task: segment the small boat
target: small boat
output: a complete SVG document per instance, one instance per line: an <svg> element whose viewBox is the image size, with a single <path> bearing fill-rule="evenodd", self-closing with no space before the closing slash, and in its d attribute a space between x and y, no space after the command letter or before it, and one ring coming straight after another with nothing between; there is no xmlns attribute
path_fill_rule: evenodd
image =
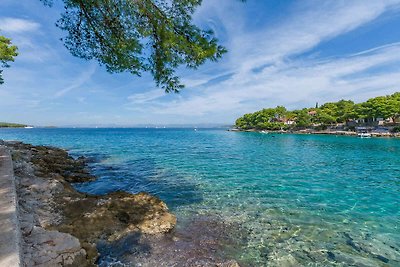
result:
<svg viewBox="0 0 400 267"><path fill-rule="evenodd" d="M35 127L31 126L26 126L23 128L27 129L31 129Z"/></svg>
<svg viewBox="0 0 400 267"><path fill-rule="evenodd" d="M268 131L262 130L261 133L266 134L268 134Z"/></svg>
<svg viewBox="0 0 400 267"><path fill-rule="evenodd" d="M371 134L369 133L360 133L359 132L358 137L363 138L371 138Z"/></svg>

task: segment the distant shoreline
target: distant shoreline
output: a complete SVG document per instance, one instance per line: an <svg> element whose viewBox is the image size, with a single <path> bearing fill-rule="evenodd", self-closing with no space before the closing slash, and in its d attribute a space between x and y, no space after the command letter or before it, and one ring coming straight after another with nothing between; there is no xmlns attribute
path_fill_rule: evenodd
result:
<svg viewBox="0 0 400 267"><path fill-rule="evenodd" d="M228 131L239 132L254 132L266 134L295 134L308 135L306 134L320 135L353 136L358 137L359 133L351 131L318 131L310 129L300 130L282 131L278 130L280 131L272 130L273 131L265 130L249 129L245 130L234 128L230 129L228 129ZM370 132L368 133L372 136L370 137L391 138L400 138L400 133L384 133L374 132Z"/></svg>
<svg viewBox="0 0 400 267"><path fill-rule="evenodd" d="M51 129L58 128L60 127L50 126L33 126L27 125L25 126L0 126L0 129L31 129L35 128L44 129Z"/></svg>
<svg viewBox="0 0 400 267"><path fill-rule="evenodd" d="M24 128L29 126L24 124L12 123L0 122L0 128Z"/></svg>

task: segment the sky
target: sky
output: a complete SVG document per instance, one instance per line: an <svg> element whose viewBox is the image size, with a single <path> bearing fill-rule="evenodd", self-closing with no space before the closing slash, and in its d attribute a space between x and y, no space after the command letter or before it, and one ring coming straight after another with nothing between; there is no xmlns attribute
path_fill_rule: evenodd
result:
<svg viewBox="0 0 400 267"><path fill-rule="evenodd" d="M68 125L104 125L109 124L125 126L143 124L167 125L172 124L232 124L242 114L280 105L292 109L315 106L316 102L322 103L348 99L360 102L375 96L390 94L400 90L400 0L317 0L311 1L269 0L248 0L244 3L236 0L205 0L193 16L195 24L214 31L221 44L229 50L219 62L206 63L197 70L179 69L178 73L187 87L178 94L167 94L155 86L151 76L147 74L140 77L125 73L119 74L110 74L95 61L87 61L72 56L59 39L66 34L54 25L63 10L61 0L57 0L53 8L46 7L38 0L0 0L0 34L12 38L13 43L19 47L19 55L9 69L2 72L6 83L0 86L0 121L16 122L37 125L63 126Z"/></svg>

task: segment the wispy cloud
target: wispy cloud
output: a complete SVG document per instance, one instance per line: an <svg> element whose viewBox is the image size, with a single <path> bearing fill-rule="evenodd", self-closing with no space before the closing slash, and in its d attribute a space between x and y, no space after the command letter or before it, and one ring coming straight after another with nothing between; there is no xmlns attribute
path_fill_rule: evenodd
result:
<svg viewBox="0 0 400 267"><path fill-rule="evenodd" d="M290 56L302 53L309 50L323 42L353 30L375 19L391 8L400 4L400 1L386 1L325 1L316 5L314 1L305 1L301 3L309 3L302 6L297 6L290 17L275 27L265 29L250 33L243 32L238 34L232 31L231 35L235 37L232 44L233 61L235 68L239 68L244 73L254 68L267 64L276 64Z"/></svg>
<svg viewBox="0 0 400 267"><path fill-rule="evenodd" d="M128 96L128 101L129 99L130 104L144 104L160 98L164 96L165 96L165 94L162 90L158 89L153 89L155 90L148 91L148 92L132 94L133 95Z"/></svg>
<svg viewBox="0 0 400 267"><path fill-rule="evenodd" d="M152 77L146 74L140 79L127 74L110 75L95 65L72 57L59 41L60 31L52 25L61 10L53 9L52 17L40 18L35 10L44 10L43 5L27 1L21 4L17 1L5 0L8 4L0 3L1 8L7 9L12 4L15 8L5 14L20 14L31 19L0 17L0 29L18 45L20 54L10 69L5 70L6 83L0 90L0 112L7 113L12 119L25 114L24 119L68 124L94 121L100 113L102 122L135 123L159 123L232 122L239 115L265 107L282 104L290 108L296 108L313 105L317 102L331 101L348 98L360 101L373 96L390 93L397 89L400 82L400 47L399 38L391 36L400 20L400 0L367 1L363 0L289 1L247 1L244 5L241 1L225 0L205 0L195 15L195 22L203 27L211 28L229 51L219 63L208 63L194 71L178 70L187 87L179 94L166 94L159 88L154 88ZM383 30L381 37L375 37L383 24L389 27L388 35ZM85 115L71 118L70 113L83 111ZM39 108L44 106L49 110L39 112ZM338 49L331 46L340 43ZM13 106L15 111L9 111Z"/></svg>
<svg viewBox="0 0 400 267"><path fill-rule="evenodd" d="M5 32L8 33L15 33L34 32L40 29L40 24L34 21L29 20L25 19L8 17L2 17L4 18L0 18L0 30Z"/></svg>
<svg viewBox="0 0 400 267"><path fill-rule="evenodd" d="M291 16L272 28L268 27L261 30L246 32L240 19L239 26L235 27L235 21L229 13L225 15L217 10L227 7L223 3L207 1L200 14L218 14L218 21L222 22L221 31L230 36L227 45L230 52L223 68L234 73L227 79L202 89L202 95L183 92L183 97L167 102L160 102L157 98L146 100L146 110L158 114L187 114L198 119L207 117L219 120L231 120L237 115L263 107L283 104L293 107L312 104L316 101L329 101L345 97L361 99L374 95L387 93L400 83L400 68L383 73L367 73L371 69L400 62L400 44L396 43L351 55L328 58L304 59L291 57L308 51L325 41L349 32L375 19L389 10L399 6L400 1L326 1L315 8L315 2L304 2L293 8ZM208 78L199 73L198 78L193 77L192 87L203 85Z"/></svg>
<svg viewBox="0 0 400 267"><path fill-rule="evenodd" d="M277 67L266 69L259 73L248 73L248 79L243 80L231 79L208 88L204 96L198 96L173 103L164 103L162 108L153 111L159 110L163 113L178 114L191 114L197 116L203 116L209 114L222 114L226 112L231 114L247 112L259 108L281 104L292 106L298 102L305 106L318 101L330 101L344 97L349 97L361 100L373 95L384 94L396 89L400 81L400 65L392 71L386 71L382 73L376 73L362 74L374 68L400 61L400 44L389 47L385 47L370 53L363 53L338 59L305 61L300 60L282 64Z"/></svg>
<svg viewBox="0 0 400 267"><path fill-rule="evenodd" d="M72 80L72 81L69 86L57 91L54 95L54 98L59 98L63 96L72 90L76 89L80 87L90 80L96 70L96 64L91 64L89 68L85 71L80 74L79 76Z"/></svg>
<svg viewBox="0 0 400 267"><path fill-rule="evenodd" d="M0 34L3 34L12 39L13 44L18 46L19 55L16 60L24 62L44 62L50 59L54 59L57 55L52 46L46 43L47 36L43 34L41 25L39 22L32 20L13 17L0 17Z"/></svg>

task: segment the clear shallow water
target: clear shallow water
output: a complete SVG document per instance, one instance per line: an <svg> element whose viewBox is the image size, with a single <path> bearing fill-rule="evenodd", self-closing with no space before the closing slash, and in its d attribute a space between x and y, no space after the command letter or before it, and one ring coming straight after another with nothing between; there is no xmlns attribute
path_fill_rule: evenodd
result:
<svg viewBox="0 0 400 267"><path fill-rule="evenodd" d="M361 139L354 137L345 137L306 135L268 135L256 133L227 132L223 130L163 129L0 129L0 139L13 139L35 144L53 145L69 149L73 155L84 155L94 158L92 168L100 178L94 182L77 185L78 190L99 194L119 190L134 192L146 191L158 196L165 201L182 223L197 215L213 216L240 225L246 236L234 256L244 265L255 266L276 266L308 264L314 266L336 265L341 266L400 266L400 139Z"/></svg>

